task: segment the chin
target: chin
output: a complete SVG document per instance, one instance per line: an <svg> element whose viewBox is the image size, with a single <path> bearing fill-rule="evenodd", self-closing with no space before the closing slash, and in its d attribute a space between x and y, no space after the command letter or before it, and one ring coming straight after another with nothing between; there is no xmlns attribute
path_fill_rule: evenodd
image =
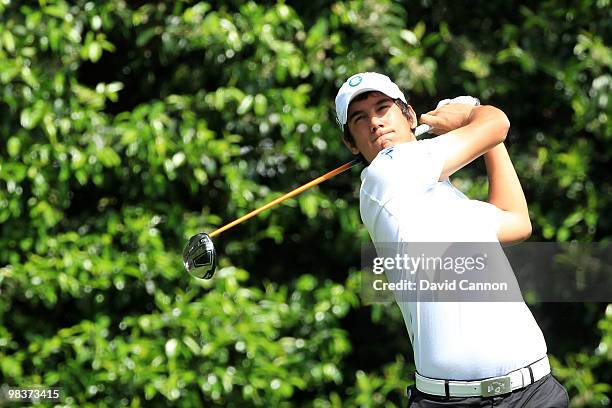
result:
<svg viewBox="0 0 612 408"><path fill-rule="evenodd" d="M380 146L381 146L381 148L380 150L390 147L391 147L397 144L395 141L391 140L386 140L382 142Z"/></svg>

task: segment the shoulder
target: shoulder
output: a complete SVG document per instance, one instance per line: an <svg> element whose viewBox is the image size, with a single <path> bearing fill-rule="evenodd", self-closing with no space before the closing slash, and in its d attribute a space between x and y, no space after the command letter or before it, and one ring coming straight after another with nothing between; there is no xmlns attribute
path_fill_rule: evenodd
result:
<svg viewBox="0 0 612 408"><path fill-rule="evenodd" d="M414 163L416 159L426 151L431 149L432 144L430 140L423 140L403 143L386 148L381 150L366 169L366 176L380 174L380 172L388 169L400 167ZM409 161L406 159L412 159Z"/></svg>

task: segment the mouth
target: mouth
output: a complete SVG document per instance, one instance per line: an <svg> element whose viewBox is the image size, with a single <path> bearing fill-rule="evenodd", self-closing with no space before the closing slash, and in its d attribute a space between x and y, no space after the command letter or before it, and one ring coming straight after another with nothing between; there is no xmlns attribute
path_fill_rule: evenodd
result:
<svg viewBox="0 0 612 408"><path fill-rule="evenodd" d="M387 144L391 142L392 136L396 132L392 130L388 130L383 132L375 134L373 140L372 138L372 143L374 143L378 142L382 144Z"/></svg>
<svg viewBox="0 0 612 408"><path fill-rule="evenodd" d="M390 139L392 136L391 134L396 133L392 130L388 130L383 132L375 134L373 140L372 138L372 142L375 142L382 138L383 139L382 142L390 141Z"/></svg>

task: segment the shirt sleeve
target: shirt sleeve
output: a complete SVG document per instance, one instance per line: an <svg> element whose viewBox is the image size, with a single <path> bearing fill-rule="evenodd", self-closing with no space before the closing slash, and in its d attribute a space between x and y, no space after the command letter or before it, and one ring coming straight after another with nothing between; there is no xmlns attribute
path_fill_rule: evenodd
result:
<svg viewBox="0 0 612 408"><path fill-rule="evenodd" d="M501 224L501 210L497 207L490 203L477 200L469 200L476 206L478 213L478 217L483 229L493 232L495 235L495 240Z"/></svg>
<svg viewBox="0 0 612 408"><path fill-rule="evenodd" d="M414 178L415 187L421 189L426 189L439 181L447 156L446 140L439 138L433 138L416 142L418 147L412 154L416 157L411 157L411 165L406 159L405 164L411 171L410 176Z"/></svg>

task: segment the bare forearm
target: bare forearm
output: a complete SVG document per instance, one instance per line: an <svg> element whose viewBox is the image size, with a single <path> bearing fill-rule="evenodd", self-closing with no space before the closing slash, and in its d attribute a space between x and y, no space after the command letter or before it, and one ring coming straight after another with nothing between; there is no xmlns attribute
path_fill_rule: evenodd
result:
<svg viewBox="0 0 612 408"><path fill-rule="evenodd" d="M489 193L488 202L500 209L500 225L497 233L499 241L503 243L514 243L522 241L526 239L531 235L532 229L529 217L526 199L517 175L505 146L502 142L484 155L489 181Z"/></svg>
<svg viewBox="0 0 612 408"><path fill-rule="evenodd" d="M441 178L448 176L505 140L506 135L509 128L509 122L507 116L500 110L492 106L479 106L472 109L470 116L466 125L451 131L439 137L446 139L449 155L444 167Z"/></svg>
<svg viewBox="0 0 612 408"><path fill-rule="evenodd" d="M525 196L516 172L505 146L502 142L484 154L484 158L488 176L489 184L488 202L503 210L518 213L528 214L528 209Z"/></svg>

